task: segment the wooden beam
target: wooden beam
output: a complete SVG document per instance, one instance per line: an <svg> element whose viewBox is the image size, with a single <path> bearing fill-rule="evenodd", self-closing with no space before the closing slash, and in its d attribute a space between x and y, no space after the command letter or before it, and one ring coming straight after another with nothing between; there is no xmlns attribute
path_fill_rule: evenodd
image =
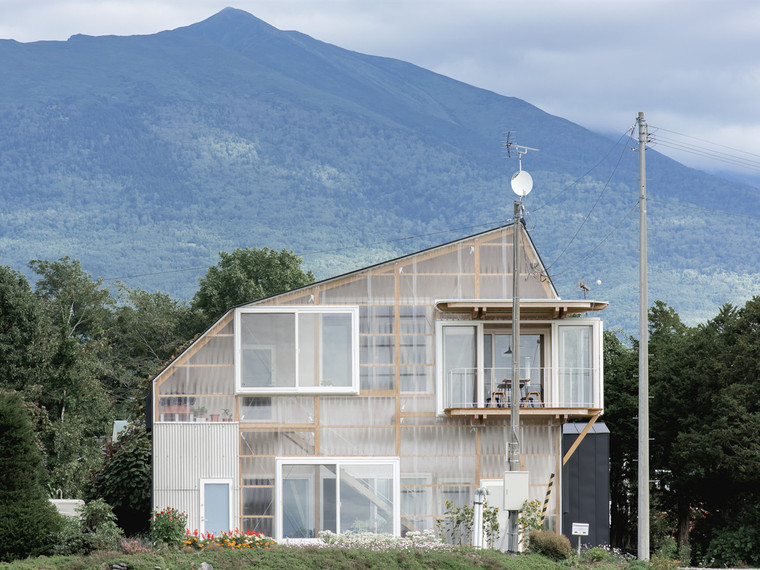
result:
<svg viewBox="0 0 760 570"><path fill-rule="evenodd" d="M591 429L593 425L601 415L601 411L591 417L589 421L578 436L573 444L563 458L562 465L566 465L570 458L574 453L587 434Z"/></svg>

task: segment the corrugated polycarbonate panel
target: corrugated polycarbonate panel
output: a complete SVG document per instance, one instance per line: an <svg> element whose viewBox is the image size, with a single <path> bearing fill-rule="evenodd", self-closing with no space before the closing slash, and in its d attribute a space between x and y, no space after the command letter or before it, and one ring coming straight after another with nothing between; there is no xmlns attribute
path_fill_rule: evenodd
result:
<svg viewBox="0 0 760 570"><path fill-rule="evenodd" d="M403 269L404 273L414 273L437 274L457 272L458 273L473 274L475 270L475 249L473 246L460 244L453 247L453 251L426 258L403 265Z"/></svg>
<svg viewBox="0 0 760 570"><path fill-rule="evenodd" d="M475 433L472 428L461 426L411 426L402 428L401 449L402 455L448 456L460 455L472 455L476 453L475 442Z"/></svg>
<svg viewBox="0 0 760 570"><path fill-rule="evenodd" d="M480 428L480 445L481 453L488 455L506 455L506 444L509 434L509 423L503 423L500 425L491 425Z"/></svg>
<svg viewBox="0 0 760 570"><path fill-rule="evenodd" d="M313 455L315 440L313 431L283 429L270 431L241 431L241 455L264 456L294 456Z"/></svg>
<svg viewBox="0 0 760 570"><path fill-rule="evenodd" d="M200 479L232 479L233 511L233 520L237 522L238 440L238 426L234 423L213 423L156 423L153 428L154 448L154 507L162 508L168 505L188 513L188 527L192 529L200 528Z"/></svg>
<svg viewBox="0 0 760 570"><path fill-rule="evenodd" d="M401 302L405 304L431 304L437 299L472 299L475 295L475 281L474 276L448 275L402 275L400 277L400 290Z"/></svg>
<svg viewBox="0 0 760 570"><path fill-rule="evenodd" d="M402 455L400 459L401 463L401 476L418 475L424 475L429 476L433 484L441 484L453 480L475 484L476 466L476 454L464 456L444 456L440 457L416 455Z"/></svg>
<svg viewBox="0 0 760 570"><path fill-rule="evenodd" d="M233 336L211 336L200 341L202 345L188 360L188 364L204 364L208 365L219 364L233 364Z"/></svg>
<svg viewBox="0 0 760 570"><path fill-rule="evenodd" d="M355 456L359 457L370 456L395 456L395 428L321 428L320 433L320 454L326 456Z"/></svg>
<svg viewBox="0 0 760 570"><path fill-rule="evenodd" d="M554 454L557 452L556 447L560 427L548 424L531 424L521 423L521 452L528 454Z"/></svg>
<svg viewBox="0 0 760 570"><path fill-rule="evenodd" d="M204 366L178 365L172 369L171 373L163 382L160 387L160 394L234 394L234 374L233 367L230 365Z"/></svg>
<svg viewBox="0 0 760 570"><path fill-rule="evenodd" d="M356 398L334 397L320 397L320 420L322 425L329 426L366 426L395 425L395 398L389 397L360 397Z"/></svg>
<svg viewBox="0 0 760 570"><path fill-rule="evenodd" d="M369 273L347 283L337 284L321 292L320 301L323 304L366 304L369 298L371 304L393 304L395 296L395 284L393 274L380 275Z"/></svg>

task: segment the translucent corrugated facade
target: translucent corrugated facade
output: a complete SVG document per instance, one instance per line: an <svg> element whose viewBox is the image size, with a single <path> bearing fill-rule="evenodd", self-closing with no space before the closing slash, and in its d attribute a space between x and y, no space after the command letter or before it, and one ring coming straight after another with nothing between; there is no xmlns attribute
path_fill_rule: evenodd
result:
<svg viewBox="0 0 760 570"><path fill-rule="evenodd" d="M231 311L167 368L155 381L154 404L155 422L204 423L231 421L237 429L238 451L234 489L236 519L230 524L274 536L313 537L321 530L417 530L431 528L444 513L447 499L459 505L472 502L475 489L504 476L510 416L481 395L470 407L490 407L487 414L465 413L457 417L441 411L441 344L435 337L442 323L459 323L483 334L483 324L510 327L504 316L441 311L436 304L442 299L509 300L512 294L512 230L509 226L274 297ZM530 473L530 495L543 502L551 473L560 473L559 442L562 416L549 411L547 402L539 402L541 407L521 420L522 467ZM558 298L528 238L524 238L520 264L521 298L552 300ZM287 351L262 328L246 330L235 322L235 314L253 308L266 316L266 308L285 311L277 319L253 318L249 323L295 323ZM550 324L544 322L536 328L542 368L552 365ZM338 376L334 358L324 359L326 351L353 350L358 360L358 378L349 378L350 359L341 355ZM342 306L358 311L356 331L333 316ZM558 494L555 487L547 512L549 528L558 528ZM547 372L534 379L540 397L548 398L552 391ZM161 505L169 499L171 483L163 474L155 502ZM216 461L213 450L187 450L200 453L199 461ZM160 449L156 449L155 469L167 469ZM298 380L300 370L309 375L307 381ZM236 345L236 329L244 338ZM494 382L487 395L498 392ZM299 308L311 311L307 320ZM484 364L475 365L482 377ZM288 381L280 379L287 369Z"/></svg>

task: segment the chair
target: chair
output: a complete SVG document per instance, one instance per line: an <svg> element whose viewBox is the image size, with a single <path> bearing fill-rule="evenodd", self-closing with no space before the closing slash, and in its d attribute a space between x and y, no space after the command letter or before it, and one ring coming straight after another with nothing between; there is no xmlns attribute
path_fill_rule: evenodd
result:
<svg viewBox="0 0 760 570"><path fill-rule="evenodd" d="M489 401L489 407L504 407L504 403L506 399L506 392L498 390L493 392L492 391L492 395Z"/></svg>
<svg viewBox="0 0 760 570"><path fill-rule="evenodd" d="M543 403L541 397L540 391L530 391L523 400L525 403L525 407L536 407L543 408Z"/></svg>

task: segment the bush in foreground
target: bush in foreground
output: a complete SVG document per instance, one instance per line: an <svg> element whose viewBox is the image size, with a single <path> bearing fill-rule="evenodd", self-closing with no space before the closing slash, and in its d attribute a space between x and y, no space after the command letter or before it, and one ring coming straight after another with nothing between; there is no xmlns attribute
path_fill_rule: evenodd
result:
<svg viewBox="0 0 760 570"><path fill-rule="evenodd" d="M61 527L63 520L47 497L44 476L45 471L41 452L37 446L31 420L18 393L0 392L0 488L0 562L49 552L55 535Z"/></svg>
<svg viewBox="0 0 760 570"><path fill-rule="evenodd" d="M556 561L566 560L572 556L573 550L568 538L562 535L559 535L552 531L546 530L532 530L529 535L528 551L530 552L542 555Z"/></svg>

